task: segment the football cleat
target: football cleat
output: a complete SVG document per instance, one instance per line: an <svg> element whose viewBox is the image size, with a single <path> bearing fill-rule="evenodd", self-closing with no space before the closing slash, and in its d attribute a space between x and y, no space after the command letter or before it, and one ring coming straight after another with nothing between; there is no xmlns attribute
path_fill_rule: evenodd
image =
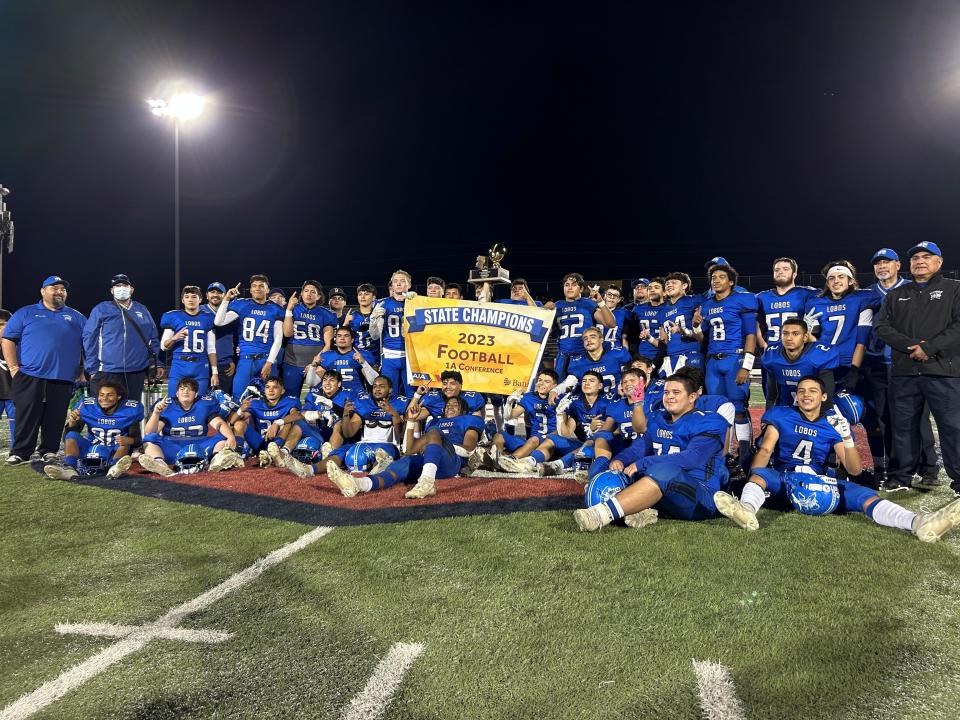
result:
<svg viewBox="0 0 960 720"><path fill-rule="evenodd" d="M267 450L262 450L258 452L258 463L260 468L264 468L272 466L272 460Z"/></svg>
<svg viewBox="0 0 960 720"><path fill-rule="evenodd" d="M235 457L238 457L235 452L228 448L224 448L215 454L210 462L209 469L210 472L218 472L229 469L235 466Z"/></svg>
<svg viewBox="0 0 960 720"><path fill-rule="evenodd" d="M714 502L719 512L732 520L740 527L746 530L754 531L759 529L759 524L755 512L749 507L728 493L718 491L713 495Z"/></svg>
<svg viewBox="0 0 960 720"><path fill-rule="evenodd" d="M574 474L574 479L579 483L584 485L588 483L589 479L589 469L577 469Z"/></svg>
<svg viewBox="0 0 960 720"><path fill-rule="evenodd" d="M163 459L150 456L146 454L141 454L138 460L141 467L146 470L160 475L166 477L172 476L176 472L166 464Z"/></svg>
<svg viewBox="0 0 960 720"><path fill-rule="evenodd" d="M288 454L284 459L284 465L288 470L299 477L304 478L313 477L314 473L312 465L302 462L291 454Z"/></svg>
<svg viewBox="0 0 960 720"><path fill-rule="evenodd" d="M537 466L538 476L552 476L564 474L565 469L561 460L556 460L543 463Z"/></svg>
<svg viewBox="0 0 960 720"><path fill-rule="evenodd" d="M405 493L405 497L411 499L421 499L436 494L435 481L433 478L421 478L414 487Z"/></svg>
<svg viewBox="0 0 960 720"><path fill-rule="evenodd" d="M46 476L52 479L65 480L75 480L78 476L78 472L70 466L48 465L44 466L44 472Z"/></svg>
<svg viewBox="0 0 960 720"><path fill-rule="evenodd" d="M624 516L623 520L626 525L631 528L638 529L654 524L658 521L658 511L651 508L642 511Z"/></svg>
<svg viewBox="0 0 960 720"><path fill-rule="evenodd" d="M321 460L325 460L334 449L330 442L324 442L322 445L320 450L321 454Z"/></svg>
<svg viewBox="0 0 960 720"><path fill-rule="evenodd" d="M918 516L913 532L918 539L922 542L932 543L937 541L960 524L960 499L956 499L937 511Z"/></svg>
<svg viewBox="0 0 960 720"><path fill-rule="evenodd" d="M587 532L591 532L600 530L607 524L606 519L597 507L588 507L590 508L579 509L574 512L574 518L580 531Z"/></svg>
<svg viewBox="0 0 960 720"><path fill-rule="evenodd" d="M487 456L485 450L478 446L474 450L467 459L466 463L460 473L461 476L472 476L476 470L480 468L485 463Z"/></svg>
<svg viewBox="0 0 960 720"><path fill-rule="evenodd" d="M125 474L132 467L132 459L128 454L118 459L106 472L106 478L115 479Z"/></svg>
<svg viewBox="0 0 960 720"><path fill-rule="evenodd" d="M353 497L358 494L359 488L354 477L350 474L332 462L327 464L327 473L328 477L338 488L344 497Z"/></svg>
<svg viewBox="0 0 960 720"><path fill-rule="evenodd" d="M500 468L508 472L523 474L536 474L536 461L531 457L527 457L519 459L509 456L502 456L498 459Z"/></svg>
<svg viewBox="0 0 960 720"><path fill-rule="evenodd" d="M273 465L277 467L285 467L284 462L284 454L280 446L276 443L270 442L267 446L267 451L271 460Z"/></svg>
<svg viewBox="0 0 960 720"><path fill-rule="evenodd" d="M375 451L375 463L371 469L369 474L377 474L385 471L394 460L394 458L387 452L381 448L377 448Z"/></svg>

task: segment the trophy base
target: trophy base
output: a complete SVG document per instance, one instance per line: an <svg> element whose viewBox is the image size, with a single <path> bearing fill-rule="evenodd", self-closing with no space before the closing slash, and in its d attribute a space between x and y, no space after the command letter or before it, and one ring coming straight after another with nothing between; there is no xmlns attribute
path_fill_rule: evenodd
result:
<svg viewBox="0 0 960 720"><path fill-rule="evenodd" d="M472 269L469 274L468 282L472 284L479 285L486 283L493 285L502 284L510 284L511 282L508 269L502 268L490 268L481 270L477 269Z"/></svg>

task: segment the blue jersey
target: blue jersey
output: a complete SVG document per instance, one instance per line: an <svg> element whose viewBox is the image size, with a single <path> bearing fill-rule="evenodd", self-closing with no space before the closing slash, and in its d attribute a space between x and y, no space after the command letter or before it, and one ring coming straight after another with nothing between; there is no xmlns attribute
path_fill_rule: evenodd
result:
<svg viewBox="0 0 960 720"><path fill-rule="evenodd" d="M302 411L317 411L320 415L314 423L325 439L329 439L332 433L334 425L342 419L346 402L352 400L354 396L350 393L341 389L331 398L324 396L320 386L315 386L307 394L303 403Z"/></svg>
<svg viewBox="0 0 960 720"><path fill-rule="evenodd" d="M876 327L879 316L879 311L889 290L899 287L909 282L906 278L898 277L896 283L890 288L885 288L878 282L867 288L875 293L874 301L871 305L874 312L871 331L866 342L864 364L874 366L890 366L892 362L892 348L881 340L876 331Z"/></svg>
<svg viewBox="0 0 960 720"><path fill-rule="evenodd" d="M699 396L695 402L695 408L699 410L713 412L718 414L725 419L729 427L733 427L735 419L736 407L729 399L721 395L710 395L707 394Z"/></svg>
<svg viewBox="0 0 960 720"><path fill-rule="evenodd" d="M637 434L632 425L633 415L633 404L629 402L626 398L621 397L607 404L606 411L606 417L612 418L615 423L615 428L626 441L631 442L636 439Z"/></svg>
<svg viewBox="0 0 960 720"><path fill-rule="evenodd" d="M79 375L81 368L82 334L86 319L80 312L66 306L58 310L50 310L41 302L18 309L11 317L3 331L2 336L17 343L17 349L21 370L27 376L46 379L72 381Z"/></svg>
<svg viewBox="0 0 960 720"><path fill-rule="evenodd" d="M727 353L731 354L743 351L747 337L756 333L757 300L755 296L749 293L738 293L734 292L721 300L711 297L702 302L701 313L706 326L704 333L708 339L707 350L708 354Z"/></svg>
<svg viewBox="0 0 960 720"><path fill-rule="evenodd" d="M806 302L805 313L816 317L820 324L821 331L819 343L836 347L839 353L839 365L843 367L851 365L856 345L866 344L872 327L873 313L872 306L876 301L876 293L868 290L856 290L835 301L827 296L815 296Z"/></svg>
<svg viewBox="0 0 960 720"><path fill-rule="evenodd" d="M828 454L842 439L837 430L822 416L812 421L808 420L798 408L782 407L773 407L762 415L761 424L774 426L779 434L776 452L772 459L773 467L778 470L793 470L799 466L809 466L816 474L825 474Z"/></svg>
<svg viewBox="0 0 960 720"><path fill-rule="evenodd" d="M164 423L161 435L180 438L203 438L207 436L208 424L212 418L220 416L221 411L220 406L216 399L208 395L196 399L189 410L185 410L174 397L159 415Z"/></svg>
<svg viewBox="0 0 960 720"><path fill-rule="evenodd" d="M621 347L603 351L599 359L594 360L585 352L571 356L567 368L568 374L575 376L579 382L587 371L592 371L599 373L603 379L602 393L616 392L620 382L622 367L631 361L631 356L628 350Z"/></svg>
<svg viewBox="0 0 960 720"><path fill-rule="evenodd" d="M795 286L783 294L779 294L776 289L765 290L757 294L757 298L760 323L765 330L764 337L767 343L778 343L780 339L780 330L783 322L788 319L803 316L806 303L811 297L815 296L817 291L813 288L802 286Z"/></svg>
<svg viewBox="0 0 960 720"><path fill-rule="evenodd" d="M362 442L372 442L399 444L399 438L395 437L392 417L391 413L379 406L372 396L365 392L358 395L355 402L355 411L360 416L363 423L363 431ZM395 396L388 399L389 405L403 417L410 402L406 396Z"/></svg>
<svg viewBox="0 0 960 720"><path fill-rule="evenodd" d="M649 417L652 412L663 409L662 400L666 380L661 378L654 380L647 385L645 389L644 401L644 413Z"/></svg>
<svg viewBox="0 0 960 720"><path fill-rule="evenodd" d="M658 320L661 326L666 328L670 333L666 351L667 355L674 356L687 353L700 352L699 342L694 339L684 339L684 333L692 330L694 312L702 303L702 298L691 296L683 296L674 303L668 301L660 306L661 310ZM681 332L670 332L675 326L679 328Z"/></svg>
<svg viewBox="0 0 960 720"><path fill-rule="evenodd" d="M607 327L603 325L597 325L598 329L603 333L603 346L605 350L624 347L622 339L624 326L627 321L630 312L623 307L619 307L611 311L616 321L615 327Z"/></svg>
<svg viewBox="0 0 960 720"><path fill-rule="evenodd" d="M144 419L144 407L139 401L133 400L124 401L110 413L103 410L99 405L95 397L85 398L79 409L81 421L86 425L88 439L95 443L111 446L115 444L117 438L122 436L129 437L132 426Z"/></svg>
<svg viewBox="0 0 960 720"><path fill-rule="evenodd" d="M385 351L390 351L394 353L405 351L405 346L403 330L404 300L397 300L391 296L377 301L375 307L383 307L385 312L383 319L383 328L381 338L381 347L384 352L384 358L388 356Z"/></svg>
<svg viewBox="0 0 960 720"><path fill-rule="evenodd" d="M637 463L638 470L642 472L652 463L658 461L669 461L681 466L693 478L704 482L715 481L723 485L728 477L723 458L723 448L728 429L727 421L717 413L698 410L692 410L674 421L666 410L659 410L649 416L642 446L647 456Z"/></svg>
<svg viewBox="0 0 960 720"><path fill-rule="evenodd" d="M463 445L466 432L471 429L475 430L479 437L484 431L484 420L477 415L462 415L451 418L440 417L431 419L425 427L425 432L434 429L439 430L450 443L456 445Z"/></svg>
<svg viewBox="0 0 960 720"><path fill-rule="evenodd" d="M225 364L233 360L234 356L236 339L236 331L237 325L235 321L223 326L218 326L214 325L215 343L218 364ZM209 304L204 304L199 307L202 312L215 316L216 312Z"/></svg>
<svg viewBox="0 0 960 720"><path fill-rule="evenodd" d="M354 357L354 352L359 352L367 363L373 365L377 361L367 352L352 348L345 353L334 349L320 354L319 364L325 370L334 370L340 372L342 379L342 387L346 390L355 394L364 390L365 386L363 381L362 366Z"/></svg>
<svg viewBox="0 0 960 720"><path fill-rule="evenodd" d="M546 399L542 398L534 392L528 392L523 395L518 404L525 412L525 421L528 428L528 437L536 436L542 438L549 434L557 432L556 408Z"/></svg>
<svg viewBox="0 0 960 720"><path fill-rule="evenodd" d="M228 318L230 312L235 313L237 317L239 340L239 350L242 355L249 355L268 354L273 346L275 335L275 323L282 323L284 316L284 309L272 302L268 301L261 304L247 298L240 298L230 302L228 308Z"/></svg>
<svg viewBox="0 0 960 720"><path fill-rule="evenodd" d="M652 338L656 337L659 331L661 314L664 310L667 304L652 305L648 303L635 304L633 311L635 320L641 331L646 330L651 337L641 343L640 348L640 352L642 355L645 349L656 349L652 342Z"/></svg>
<svg viewBox="0 0 960 720"><path fill-rule="evenodd" d="M319 348L324 345L324 333L326 327L337 328L338 322L335 314L329 309L319 305L309 308L299 302L292 308L293 318L293 336L287 340L288 345L299 345Z"/></svg>
<svg viewBox="0 0 960 720"><path fill-rule="evenodd" d="M611 395L600 394L591 406L586 397L578 394L573 399L567 410L567 416L575 420L577 424L575 434L579 439L584 440L592 434L591 424L595 418L604 418L608 416L608 407L615 402L615 398Z"/></svg>
<svg viewBox="0 0 960 720"><path fill-rule="evenodd" d="M566 299L555 302L556 320L559 329L558 340L558 351L568 355L583 351L582 337L583 331L588 328L594 326L594 315L598 307L595 301L583 297L572 301Z"/></svg>
<svg viewBox="0 0 960 720"><path fill-rule="evenodd" d="M776 344L768 346L762 357L763 367L769 377L773 377L777 387L776 406L794 406L796 401L796 388L800 379L807 376L819 376L824 370L833 370L838 366L839 356L837 348L817 343L808 343L803 349L800 356L792 362L786 357L780 345Z"/></svg>
<svg viewBox="0 0 960 720"><path fill-rule="evenodd" d="M511 298L506 298L495 301L502 304L519 305L528 306L527 300L515 300ZM543 307L543 303L539 301L535 301L536 307Z"/></svg>
<svg viewBox="0 0 960 720"><path fill-rule="evenodd" d="M430 414L435 418L442 416L446 401L446 399L441 390L435 388L422 397L420 403L421 407L426 408ZM461 391L459 395L467 404L467 412L470 414L480 411L486 407L486 397L481 393L473 391Z"/></svg>
<svg viewBox="0 0 960 720"><path fill-rule="evenodd" d="M214 325L214 316L208 313L202 312L192 315L183 310L167 311L161 318L160 327L161 331L168 329L175 333L185 328L187 333L181 342L171 348L166 352L171 353L174 361L183 357L206 360L208 354L215 352L216 339L213 333Z"/></svg>
<svg viewBox="0 0 960 720"><path fill-rule="evenodd" d="M375 358L379 358L381 347L380 339L373 339L369 333L370 314L365 315L359 310L354 310L351 314L351 318L348 326L354 333L354 347L361 351L365 351Z"/></svg>
<svg viewBox="0 0 960 720"><path fill-rule="evenodd" d="M265 398L255 398L250 404L248 410L256 424L258 432L263 436L269 427L275 420L285 418L292 409L301 410L301 404L299 399L292 396L282 396L274 405L270 405Z"/></svg>

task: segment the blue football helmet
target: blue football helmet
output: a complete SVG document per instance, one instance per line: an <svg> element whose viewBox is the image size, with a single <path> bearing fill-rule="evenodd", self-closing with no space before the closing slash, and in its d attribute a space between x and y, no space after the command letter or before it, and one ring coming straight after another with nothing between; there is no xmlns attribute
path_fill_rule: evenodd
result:
<svg viewBox="0 0 960 720"><path fill-rule="evenodd" d="M369 443L361 442L350 446L345 453L344 460L345 467L348 472L366 472L376 463L375 448Z"/></svg>
<svg viewBox="0 0 960 720"><path fill-rule="evenodd" d="M310 436L302 438L297 444L292 453L295 459L303 463L312 464L319 462L321 453L320 442L317 438Z"/></svg>
<svg viewBox="0 0 960 720"><path fill-rule="evenodd" d="M239 408L239 404L233 399L231 395L224 391L216 388L211 394L213 398L218 404L222 413L225 415Z"/></svg>
<svg viewBox="0 0 960 720"><path fill-rule="evenodd" d="M587 507L604 502L614 496L628 485L629 481L624 473L610 470L599 473L593 477L584 489L584 500Z"/></svg>
<svg viewBox="0 0 960 720"><path fill-rule="evenodd" d="M89 449L87 453L78 458L77 472L81 476L87 477L106 473L110 466L113 452L110 447L100 444L93 444Z"/></svg>
<svg viewBox="0 0 960 720"><path fill-rule="evenodd" d="M834 397L834 407L852 426L860 423L864 413L864 402L862 398L846 391L838 391Z"/></svg>
<svg viewBox="0 0 960 720"><path fill-rule="evenodd" d="M208 458L205 449L201 446L194 443L190 443L178 451L175 462L177 469L180 474L192 474L202 472L206 469Z"/></svg>
<svg viewBox="0 0 960 720"><path fill-rule="evenodd" d="M834 511L839 503L840 495L836 480L826 476L797 472L786 472L783 477L787 484L788 495L793 506L798 512L809 515L825 515Z"/></svg>
<svg viewBox="0 0 960 720"><path fill-rule="evenodd" d="M251 378L251 384L247 386L241 394L238 401L238 405L248 398L253 399L257 399L263 397L263 380L258 376Z"/></svg>

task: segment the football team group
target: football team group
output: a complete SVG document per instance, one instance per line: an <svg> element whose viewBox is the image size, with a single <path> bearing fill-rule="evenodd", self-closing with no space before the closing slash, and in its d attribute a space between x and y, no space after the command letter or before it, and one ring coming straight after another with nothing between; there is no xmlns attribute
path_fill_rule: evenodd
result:
<svg viewBox="0 0 960 720"><path fill-rule="evenodd" d="M127 275L113 276L110 296L86 316L66 305L69 283L56 274L42 281L40 302L0 316L4 366L0 374L0 409L9 415L12 441L7 466L37 461L50 478L68 480L101 473L116 480L135 462L149 473L221 472L253 462L286 469L301 479L324 475L347 497L407 483L411 500L436 494L436 481L486 470L532 476L571 475L585 485L586 507L573 513L580 530L593 531L615 522L639 529L662 517L695 520L726 516L746 530L758 529L757 511L763 504L810 514L859 511L877 523L933 543L960 523L960 498L930 514L917 514L888 499L910 486L928 490L942 484L930 417L936 422L946 475L960 497L960 283L943 277L941 249L927 241L908 250L909 275L901 275L899 253L884 247L871 257L876 283L860 289L852 262L836 259L823 268L823 288L797 286L797 262L784 256L773 261L772 289L754 294L739 286L737 272L724 257L708 261L705 293L683 271L632 282L632 298L623 298L620 285L589 286L578 272L563 277L563 297L545 305L555 310L556 353L546 355L530 392L501 397L464 390L461 372L444 371L439 389L412 386L405 353L403 312L414 278L400 269L391 276L386 298L370 283L356 287L356 304L348 309L344 292L309 279L287 298L263 274L250 277L248 298L218 282L182 288L181 307L162 314L158 327ZM490 285L476 287L480 301L537 306L524 280L513 281L508 298L494 299ZM751 373L761 369L766 409L756 438L749 412ZM167 394L147 411L141 401L144 385L157 372L167 380ZM461 299L463 288L434 277L426 282L427 296ZM852 432L860 423L869 443L873 463L862 463ZM86 380L91 396L76 392Z"/></svg>

